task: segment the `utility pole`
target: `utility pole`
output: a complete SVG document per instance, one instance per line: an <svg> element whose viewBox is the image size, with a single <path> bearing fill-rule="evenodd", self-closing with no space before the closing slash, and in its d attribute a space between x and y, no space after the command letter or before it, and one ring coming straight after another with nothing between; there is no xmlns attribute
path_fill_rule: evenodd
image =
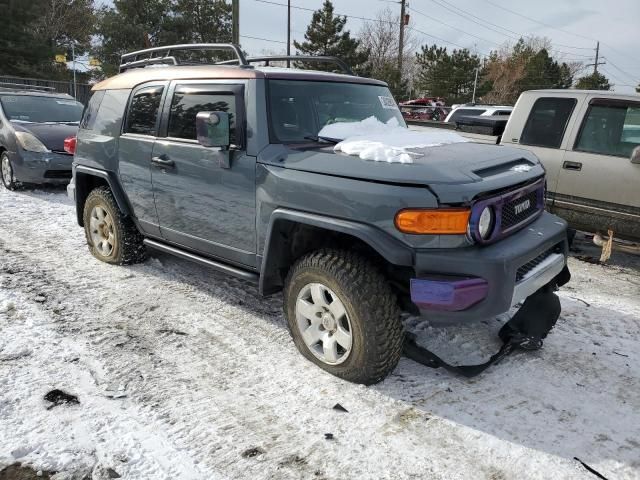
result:
<svg viewBox="0 0 640 480"><path fill-rule="evenodd" d="M77 92L76 71L76 63L75 46L75 42L71 42L72 53L72 57L73 79L73 95L76 100L77 100Z"/></svg>
<svg viewBox="0 0 640 480"><path fill-rule="evenodd" d="M232 42L235 44L240 44L239 35L239 0L232 0Z"/></svg>
<svg viewBox="0 0 640 480"><path fill-rule="evenodd" d="M594 66L594 71L593 75L595 76L598 72L598 66L606 64L606 62L602 61L603 62L599 62L600 55L599 54L599 41L597 42L595 60L594 64L588 64L585 66Z"/></svg>
<svg viewBox="0 0 640 480"><path fill-rule="evenodd" d="M288 0L287 22L287 48L286 52L287 56L291 55L290 49L291 41L290 34L291 36L291 0ZM287 59L287 68L290 68L290 61L291 60Z"/></svg>
<svg viewBox="0 0 640 480"><path fill-rule="evenodd" d="M404 38L405 18L405 14L406 0L401 0L400 26L399 41L399 47L398 66L400 77L402 77L403 57Z"/></svg>
<svg viewBox="0 0 640 480"><path fill-rule="evenodd" d="M472 100L472 104L476 105L475 104L476 91L477 85L479 68L476 68L475 71L475 77L473 91Z"/></svg>

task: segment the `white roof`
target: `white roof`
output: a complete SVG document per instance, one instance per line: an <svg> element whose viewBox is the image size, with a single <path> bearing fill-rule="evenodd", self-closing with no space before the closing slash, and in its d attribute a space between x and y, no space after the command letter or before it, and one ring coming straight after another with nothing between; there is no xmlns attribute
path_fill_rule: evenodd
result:
<svg viewBox="0 0 640 480"><path fill-rule="evenodd" d="M603 97L630 98L640 100L640 94L628 93L623 93L606 90L595 90L573 89L540 89L536 90L531 90L523 92L523 94L529 93L544 94L562 94L575 96L576 94L581 95L593 95Z"/></svg>

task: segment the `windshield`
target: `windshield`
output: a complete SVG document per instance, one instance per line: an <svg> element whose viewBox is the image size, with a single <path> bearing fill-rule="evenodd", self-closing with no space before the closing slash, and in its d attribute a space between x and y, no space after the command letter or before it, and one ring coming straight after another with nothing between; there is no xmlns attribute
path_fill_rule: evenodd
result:
<svg viewBox="0 0 640 480"><path fill-rule="evenodd" d="M270 134L274 143L285 143L308 142L310 138L317 136L319 131L326 125L339 122L359 122L372 116L384 123L395 118L402 127L406 125L396 103L387 87L372 85L314 81L280 80L268 80L270 118Z"/></svg>
<svg viewBox="0 0 640 480"><path fill-rule="evenodd" d="M83 104L72 99L25 95L0 95L0 103L6 117L12 121L35 122L35 123L56 122L64 123L79 122L83 111Z"/></svg>

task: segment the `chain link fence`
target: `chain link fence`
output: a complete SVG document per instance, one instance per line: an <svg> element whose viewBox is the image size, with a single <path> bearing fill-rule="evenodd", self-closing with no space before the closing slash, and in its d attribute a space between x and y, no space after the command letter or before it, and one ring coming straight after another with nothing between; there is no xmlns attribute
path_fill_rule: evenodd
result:
<svg viewBox="0 0 640 480"><path fill-rule="evenodd" d="M0 75L0 83L8 83L29 85L54 88L56 92L69 94L69 95L74 96L74 88L73 81L62 81L41 79L4 76ZM91 95L91 85L82 83L76 83L76 99L86 105Z"/></svg>

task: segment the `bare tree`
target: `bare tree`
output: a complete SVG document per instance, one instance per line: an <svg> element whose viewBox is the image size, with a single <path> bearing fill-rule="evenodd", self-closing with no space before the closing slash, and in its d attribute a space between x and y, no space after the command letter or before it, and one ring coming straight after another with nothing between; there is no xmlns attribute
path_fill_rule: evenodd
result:
<svg viewBox="0 0 640 480"><path fill-rule="evenodd" d="M564 62L557 60L551 55L552 45L548 38L531 36L520 40L514 44L507 43L492 53L484 64L482 81L490 83L491 90L481 98L483 102L513 104L522 91L538 88L570 88L574 82L576 76L585 66L580 62Z"/></svg>
<svg viewBox="0 0 640 480"><path fill-rule="evenodd" d="M361 45L370 52L368 62L371 74L386 81L391 84L396 82L391 77L395 75L400 77L396 80L407 82L410 88L413 76L415 51L417 43L414 36L409 28L405 29L403 53L403 70L402 75L398 76L397 68L399 49L399 13L389 8L377 12L374 20L365 22L359 34Z"/></svg>
<svg viewBox="0 0 640 480"><path fill-rule="evenodd" d="M68 46L72 42L79 46L80 50L85 50L89 48L91 35L94 29L95 21L93 0L46 0L46 5L34 27L34 31L48 42L51 47L61 47Z"/></svg>

